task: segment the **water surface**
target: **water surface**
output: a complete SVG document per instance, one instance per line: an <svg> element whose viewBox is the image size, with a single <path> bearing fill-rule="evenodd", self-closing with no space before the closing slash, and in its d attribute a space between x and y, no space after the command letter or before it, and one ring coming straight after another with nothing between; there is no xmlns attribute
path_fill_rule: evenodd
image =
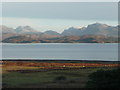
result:
<svg viewBox="0 0 120 90"><path fill-rule="evenodd" d="M5 59L52 59L73 60L98 60L113 61L117 61L118 59L118 44L112 43L102 43L104 44L98 43L78 43L74 44L70 43L46 43L30 44L4 44L6 43L2 44L2 58Z"/></svg>

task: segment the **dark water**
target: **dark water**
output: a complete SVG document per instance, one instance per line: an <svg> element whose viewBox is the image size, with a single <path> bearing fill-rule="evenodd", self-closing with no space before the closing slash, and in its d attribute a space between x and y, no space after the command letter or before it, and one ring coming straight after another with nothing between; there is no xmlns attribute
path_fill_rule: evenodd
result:
<svg viewBox="0 0 120 90"><path fill-rule="evenodd" d="M2 58L5 59L53 59L74 60L98 60L113 61L117 61L118 59L118 44L113 43L103 44L105 43L101 44L95 43L96 44L90 43L75 44L69 43L60 43L62 44L54 43L41 43L39 44L2 44Z"/></svg>

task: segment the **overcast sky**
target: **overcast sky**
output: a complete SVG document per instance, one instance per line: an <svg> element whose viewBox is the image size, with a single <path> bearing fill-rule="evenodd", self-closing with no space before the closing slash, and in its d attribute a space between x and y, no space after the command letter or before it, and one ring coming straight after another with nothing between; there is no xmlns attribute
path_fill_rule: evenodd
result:
<svg viewBox="0 0 120 90"><path fill-rule="evenodd" d="M88 25L96 22L105 23L109 25L117 25L118 15L118 3L116 2L55 2L49 2L51 3L45 2L47 3L41 2L15 2L17 3L13 2L7 3L9 2L5 2L2 4L2 8L3 12L1 18L3 17L3 24L14 28L18 26L19 25L29 25L34 28L41 31L52 30L50 29L55 30L59 32L63 31L66 28L68 28L72 26L76 27L80 27Z"/></svg>

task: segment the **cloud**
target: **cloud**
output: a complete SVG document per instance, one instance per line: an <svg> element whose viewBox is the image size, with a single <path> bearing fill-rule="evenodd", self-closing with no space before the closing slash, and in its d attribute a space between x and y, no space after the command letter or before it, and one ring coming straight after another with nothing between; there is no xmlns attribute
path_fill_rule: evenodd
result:
<svg viewBox="0 0 120 90"><path fill-rule="evenodd" d="M24 26L28 25L32 27L37 30L41 31L52 30L57 30L58 32L62 32L64 29L68 27L69 23L66 25L62 22L64 22L64 20L48 19L38 19L34 18L36 19L32 18L20 18L6 17L2 17L4 18L0 18L2 19L2 23L0 24L5 25L9 27L15 28L19 26Z"/></svg>
<svg viewBox="0 0 120 90"><path fill-rule="evenodd" d="M9 17L11 18L7 17L3 17L2 20L3 24L12 26L25 25L32 25L30 26L34 25L30 19L22 18L13 18Z"/></svg>
<svg viewBox="0 0 120 90"><path fill-rule="evenodd" d="M59 32L61 32L65 29L71 27L83 27L89 25L87 24L91 24L97 22L106 24L111 25L117 25L118 23L118 21L114 20L74 20L70 19L72 20L62 19L49 19L33 18L19 18L15 17L17 18L9 17L5 17L1 18L0 19L2 19L2 23L0 23L9 27L16 28L18 26L23 26L28 25L34 28L34 29L38 30L42 32L48 30L53 30Z"/></svg>
<svg viewBox="0 0 120 90"><path fill-rule="evenodd" d="M78 3L74 2L75 3L71 2L72 3L68 2L68 3L63 2L57 3L59 2L46 2L48 3L40 2L31 2L33 3L25 2L18 2L20 3L15 2L11 3L7 2L8 3L3 3L3 16L6 17L14 17L31 18L36 18L53 19L67 19L86 20L84 19L89 20L114 20L116 19L117 21L118 9L118 3L116 2L76 2Z"/></svg>

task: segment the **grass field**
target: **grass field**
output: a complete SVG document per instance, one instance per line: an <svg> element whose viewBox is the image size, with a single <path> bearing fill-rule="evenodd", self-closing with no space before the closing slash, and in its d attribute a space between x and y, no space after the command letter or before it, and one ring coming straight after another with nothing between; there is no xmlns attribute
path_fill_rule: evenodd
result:
<svg viewBox="0 0 120 90"><path fill-rule="evenodd" d="M73 61L75 62L67 61L60 61L62 62L55 61L57 62L51 61L39 61L41 62L35 61L3 61L2 64L2 80L3 88L85 88L85 86L89 78L88 79L88 75L89 75L94 72L98 70L103 69L105 70L117 68L118 65L117 62L87 62Z"/></svg>

